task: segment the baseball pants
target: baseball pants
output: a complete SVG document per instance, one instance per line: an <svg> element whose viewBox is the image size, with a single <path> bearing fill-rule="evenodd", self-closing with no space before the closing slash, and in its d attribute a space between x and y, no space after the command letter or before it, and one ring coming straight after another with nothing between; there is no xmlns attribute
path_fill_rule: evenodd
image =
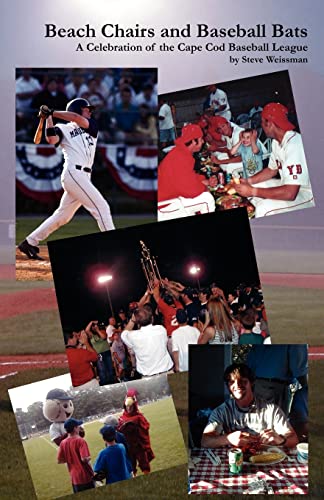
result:
<svg viewBox="0 0 324 500"><path fill-rule="evenodd" d="M251 198L250 202L251 201L255 207L255 218L260 217L279 214L280 213L286 213L295 210L306 208L314 207L315 205L313 196L311 192L307 190L305 190L301 187L297 196L295 200L291 201L266 199L255 197ZM254 185L256 187L264 188L269 187L273 187L282 186L281 181L275 179L271 179Z"/></svg>
<svg viewBox="0 0 324 500"><path fill-rule="evenodd" d="M26 237L27 241L32 245L36 246L60 227L68 223L73 217L76 211L82 206L87 209L96 220L101 232L115 229L111 215L110 208L107 202L91 181L89 173L71 168L63 172L62 179L62 184L64 191L59 206L55 212L48 218L35 230Z"/></svg>
<svg viewBox="0 0 324 500"><path fill-rule="evenodd" d="M180 197L165 201L159 202L158 207L158 221L164 221L183 217L214 212L215 210L215 202L214 198L211 193L206 191L200 195L194 198L188 198Z"/></svg>

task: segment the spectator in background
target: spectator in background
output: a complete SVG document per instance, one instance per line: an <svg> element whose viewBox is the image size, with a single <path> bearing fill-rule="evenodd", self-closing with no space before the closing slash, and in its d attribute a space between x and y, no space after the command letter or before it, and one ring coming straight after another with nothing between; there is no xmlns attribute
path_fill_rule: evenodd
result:
<svg viewBox="0 0 324 500"><path fill-rule="evenodd" d="M132 133L134 132L135 126L138 121L139 117L139 110L137 105L132 103L132 97L131 90L129 86L123 86L121 93L121 103L115 106L115 118L116 122L115 139L128 142L132 142Z"/></svg>
<svg viewBox="0 0 324 500"><path fill-rule="evenodd" d="M73 493L76 493L90 489L95 488L95 484L93 478L93 471L90 462L90 452L86 441L79 434L83 421L72 418L65 420L64 427L69 436L61 442L58 450L57 461L60 465L66 462L72 483Z"/></svg>
<svg viewBox="0 0 324 500"><path fill-rule="evenodd" d="M240 335L239 340L239 344L263 344L264 339L261 334L261 330L259 330L259 333L255 333L252 331L255 325L256 313L253 308L249 308L242 312L239 316L239 320L243 328Z"/></svg>
<svg viewBox="0 0 324 500"><path fill-rule="evenodd" d="M112 344L113 338L112 338L114 333L116 329L116 320L114 316L110 316L108 320L108 325L106 328L107 340L110 345Z"/></svg>
<svg viewBox="0 0 324 500"><path fill-rule="evenodd" d="M291 394L289 390L289 385L293 379L297 379L302 386L307 386L307 380L308 367L307 356L307 344L283 344L281 345L272 345L270 349L267 345L253 346L248 355L247 360L247 364L254 372L256 377L255 384L255 394L267 401L276 403L288 415L291 404Z"/></svg>
<svg viewBox="0 0 324 500"><path fill-rule="evenodd" d="M145 104L141 104L139 107L139 119L135 125L134 132L134 137L136 137L139 142L150 145L157 144L158 136L156 117L152 115L149 107Z"/></svg>
<svg viewBox="0 0 324 500"><path fill-rule="evenodd" d="M138 308L133 314L121 335L122 340L126 346L134 351L136 362L136 369L139 374L143 376L149 376L170 371L173 366L173 362L167 349L167 330L161 325L152 325L153 315L151 308L143 306ZM138 330L133 330L136 325Z"/></svg>
<svg viewBox="0 0 324 500"><path fill-rule="evenodd" d="M98 386L98 382L94 374L93 363L96 363L98 359L97 353L91 345L85 331L81 331L80 333L72 332L66 335L66 354L68 361L73 387L79 390Z"/></svg>
<svg viewBox="0 0 324 500"><path fill-rule="evenodd" d="M209 99L209 108L212 108L214 116L221 116L229 120L231 119L231 112L227 96L224 91L217 87L217 84L213 84L208 87L209 92L210 90Z"/></svg>
<svg viewBox="0 0 324 500"><path fill-rule="evenodd" d="M125 371L126 353L125 346L121 339L119 331L115 331L112 338L113 340L111 348L112 359L115 371L116 377L119 382L125 379Z"/></svg>
<svg viewBox="0 0 324 500"><path fill-rule="evenodd" d="M38 80L31 75L32 70L28 68L21 69L21 76L17 78L16 83L16 108L17 112L27 113L30 112L31 104L33 97L41 91L42 89L41 85Z"/></svg>
<svg viewBox="0 0 324 500"><path fill-rule="evenodd" d="M237 315L239 311L239 302L238 295L236 290L232 290L228 295L228 303L231 313L234 317L237 316Z"/></svg>
<svg viewBox="0 0 324 500"><path fill-rule="evenodd" d="M115 379L109 342L107 342L107 336L105 324L101 324L97 321L91 321L87 326L85 330L86 333L92 346L98 355L97 368L99 376L100 385L104 385L112 383L116 380Z"/></svg>
<svg viewBox="0 0 324 500"><path fill-rule="evenodd" d="M194 300L194 292L192 288L186 287L181 293L181 297L184 304L184 308L187 314L188 320L188 324L191 326L196 326L198 325L198 321L200 309L200 305L199 301Z"/></svg>
<svg viewBox="0 0 324 500"><path fill-rule="evenodd" d="M178 309L176 312L176 317L179 327L174 330L172 334L172 354L174 362L175 368L175 372L188 371L188 348L189 344L197 344L200 333L198 329L195 327L188 325L187 320L188 320L186 312L182 309Z"/></svg>
<svg viewBox="0 0 324 500"><path fill-rule="evenodd" d="M73 69L71 77L71 81L65 85L65 92L68 99L69 100L71 100L75 98L80 97L89 90L87 85L84 82L83 70L75 69Z"/></svg>
<svg viewBox="0 0 324 500"><path fill-rule="evenodd" d="M136 103L139 107L143 104L144 104L152 111L157 111L158 104L158 100L157 96L154 92L153 90L153 86L151 83L147 83L142 86L143 90L139 93L136 96Z"/></svg>
<svg viewBox="0 0 324 500"><path fill-rule="evenodd" d="M175 130L175 122L174 124L171 108L164 98L160 97L159 100L159 115L158 113L160 136L160 144L162 149L168 145L173 145L176 137Z"/></svg>
<svg viewBox="0 0 324 500"><path fill-rule="evenodd" d="M211 297L208 302L205 317L205 321L197 344L227 344L225 343L237 344L239 340L239 336L237 330L237 326L234 319L229 312L227 305L225 306L223 299L220 297Z"/></svg>
<svg viewBox="0 0 324 500"><path fill-rule="evenodd" d="M34 123L31 119L32 111L31 105L33 97L40 92L42 88L38 80L31 75L31 69L26 68L21 70L21 76L18 77L16 81L16 131L17 139L24 140L30 139L33 135L33 129Z"/></svg>
<svg viewBox="0 0 324 500"><path fill-rule="evenodd" d="M51 109L65 109L68 101L67 97L64 92L60 91L58 87L58 80L54 77L50 77L46 85L45 89L40 91L39 93L35 95L30 106L34 109L39 109L41 105L47 105Z"/></svg>

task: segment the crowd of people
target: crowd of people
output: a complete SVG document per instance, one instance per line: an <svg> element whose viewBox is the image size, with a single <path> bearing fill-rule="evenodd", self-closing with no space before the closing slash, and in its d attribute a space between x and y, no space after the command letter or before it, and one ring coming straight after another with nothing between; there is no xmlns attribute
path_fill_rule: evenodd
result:
<svg viewBox="0 0 324 500"><path fill-rule="evenodd" d="M210 286L195 289L174 281L164 279L160 281L156 279L154 283L139 300L130 302L127 308L119 310L118 317L110 317L107 322L91 321L83 330L67 332L65 336L66 349L73 385L76 389L102 385L165 373L170 373L188 370L188 350L190 344L261 344L270 340L262 293L259 286L241 284L227 294L213 282Z"/></svg>
<svg viewBox="0 0 324 500"><path fill-rule="evenodd" d="M85 431L82 426L83 421L70 417L64 423L65 433L60 441L57 458L59 464L67 464L72 484L73 492L75 493L96 487L97 482L105 481L109 484L136 477L138 466L145 475L151 472L150 462L155 458L151 447L149 431L150 424L138 408L137 391L129 388L124 403L124 411L118 419L115 415L109 415L105 420L105 424L99 431L104 443L104 447L99 453L92 467L91 462L91 454L85 438Z"/></svg>
<svg viewBox="0 0 324 500"><path fill-rule="evenodd" d="M47 71L25 68L17 71L16 88L16 138L18 142L31 142L38 124L37 115L40 105L47 105L50 109L65 110L69 101L76 98L86 99L94 108L93 117L97 120L99 129L99 141L106 143L147 144L157 144L157 111L158 105L156 75L156 71L149 69L96 69L52 70Z"/></svg>
<svg viewBox="0 0 324 500"><path fill-rule="evenodd" d="M168 132L160 128L160 143L164 148L159 166L158 207L158 220L166 220L191 215L213 212L216 208L214 196L227 194L239 196L249 201L250 212L257 217L315 206L301 136L296 130L296 121L284 104L269 101L262 106L256 101L248 113L243 113L234 122L225 92L213 85L203 107L203 112L184 124L178 138L174 134L176 123ZM161 98L160 102L159 121L167 106L171 109L166 100ZM230 204L224 209L233 207L233 200L228 200ZM235 206L240 206L237 199ZM264 141L259 140L263 135Z"/></svg>

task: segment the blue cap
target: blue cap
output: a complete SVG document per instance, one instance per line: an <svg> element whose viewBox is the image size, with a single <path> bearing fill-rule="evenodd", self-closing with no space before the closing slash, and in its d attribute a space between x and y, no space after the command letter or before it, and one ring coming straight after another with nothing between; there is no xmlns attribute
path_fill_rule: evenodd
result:
<svg viewBox="0 0 324 500"><path fill-rule="evenodd" d="M64 422L64 427L67 432L70 433L74 430L74 428L83 424L83 421L72 418L68 419Z"/></svg>
<svg viewBox="0 0 324 500"><path fill-rule="evenodd" d="M61 389L57 388L56 388L49 391L46 397L47 400L52 400L56 399L61 400L69 400L74 398L71 396L65 391Z"/></svg>

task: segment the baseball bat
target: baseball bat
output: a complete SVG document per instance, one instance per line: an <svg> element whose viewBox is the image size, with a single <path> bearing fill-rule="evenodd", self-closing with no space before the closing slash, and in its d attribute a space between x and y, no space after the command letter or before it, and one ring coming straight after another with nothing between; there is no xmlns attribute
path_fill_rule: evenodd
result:
<svg viewBox="0 0 324 500"><path fill-rule="evenodd" d="M44 122L45 121L45 117L40 117L40 120L35 134L33 142L36 144L39 144L41 141L42 134Z"/></svg>

